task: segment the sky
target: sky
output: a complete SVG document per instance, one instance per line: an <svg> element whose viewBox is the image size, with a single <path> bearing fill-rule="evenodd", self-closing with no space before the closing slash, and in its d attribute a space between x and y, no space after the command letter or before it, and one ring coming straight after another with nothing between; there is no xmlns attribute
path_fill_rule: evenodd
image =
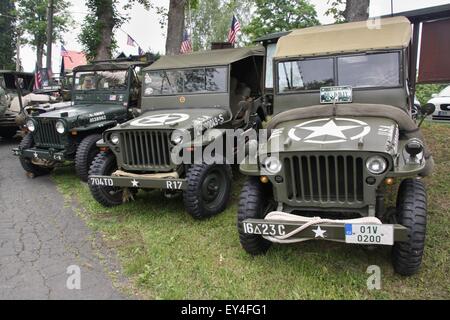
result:
<svg viewBox="0 0 450 320"><path fill-rule="evenodd" d="M146 11L141 5L135 5L132 9L127 12L130 18L117 32L116 36L120 52L124 51L127 55L138 53L138 47L127 46L127 33L135 40L142 49L154 52L159 52L163 54L165 50L165 38L166 30L161 29L159 22L160 19L155 10ZM85 6L85 0L72 0L70 11L75 24L69 27L70 31L63 35L64 41L64 47L68 50L82 51L82 49L77 39L84 18L88 10ZM394 12L400 12L450 3L450 0L393 0L394 8ZM385 15L391 13L391 0L371 0L370 9L370 17ZM325 15L325 11L329 8L328 0L308 0L315 6L319 19L322 24L326 24L333 23L333 18ZM35 66L35 52L28 46L24 46L21 50L21 58L25 71L33 71ZM53 52L52 56L53 64L53 70L59 70L61 61L60 54L61 43L53 44ZM156 6L168 9L169 4L169 0L151 0ZM120 0L120 8L128 1Z"/></svg>

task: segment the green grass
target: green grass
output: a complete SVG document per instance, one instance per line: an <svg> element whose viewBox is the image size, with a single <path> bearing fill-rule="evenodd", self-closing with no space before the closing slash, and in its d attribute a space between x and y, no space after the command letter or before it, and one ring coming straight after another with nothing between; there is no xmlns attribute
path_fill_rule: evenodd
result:
<svg viewBox="0 0 450 320"><path fill-rule="evenodd" d="M125 273L130 279L131 287L123 290L136 293L142 298L159 299L392 299L450 299L449 261L450 243L450 150L449 146L450 126L443 124L433 124L425 123L424 128L428 143L433 151L436 163L435 175L427 180L429 196L429 216L426 248L422 270L418 275L408 278L394 274L390 261L390 249L386 247L370 251L362 247L328 242L309 242L293 245L273 245L266 256L250 257L240 246L236 226L237 201L244 178L235 171L233 198L229 207L224 213L206 221L195 221L183 210L182 199L165 199L160 191L140 192L135 202L111 209L105 209L92 199L87 186L78 181L71 168L58 169L53 175L61 191L69 201L76 200L79 212L93 230L102 234L106 245L116 250ZM369 291L366 286L368 265L380 265L382 272L382 289L378 291Z"/></svg>

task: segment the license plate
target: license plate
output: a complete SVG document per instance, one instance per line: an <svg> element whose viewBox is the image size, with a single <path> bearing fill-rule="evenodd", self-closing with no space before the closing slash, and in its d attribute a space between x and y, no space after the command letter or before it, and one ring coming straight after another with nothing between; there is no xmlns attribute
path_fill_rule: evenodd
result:
<svg viewBox="0 0 450 320"><path fill-rule="evenodd" d="M346 86L342 86L338 87L324 87L320 88L320 103L324 104L333 103L351 103L352 101L352 87Z"/></svg>
<svg viewBox="0 0 450 320"><path fill-rule="evenodd" d="M439 116L449 116L450 114L450 112L446 111L439 111Z"/></svg>
<svg viewBox="0 0 450 320"><path fill-rule="evenodd" d="M345 242L355 244L380 245L394 245L394 226L385 224L381 225L367 224L345 224Z"/></svg>
<svg viewBox="0 0 450 320"><path fill-rule="evenodd" d="M278 224L262 223L253 223L245 222L243 223L244 233L249 234L261 235L266 236L282 236L286 235L285 226L283 225Z"/></svg>

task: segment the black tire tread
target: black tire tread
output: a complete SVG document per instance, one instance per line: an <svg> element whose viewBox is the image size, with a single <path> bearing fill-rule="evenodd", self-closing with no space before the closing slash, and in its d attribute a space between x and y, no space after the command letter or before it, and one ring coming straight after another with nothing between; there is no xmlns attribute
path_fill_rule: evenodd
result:
<svg viewBox="0 0 450 320"><path fill-rule="evenodd" d="M96 142L100 140L103 137L99 134L93 134L84 138L77 148L75 159L75 169L77 174L82 181L87 182L88 177L89 173L89 169L92 163L93 159L88 156L93 151L92 148L96 148L98 150L96 146Z"/></svg>
<svg viewBox="0 0 450 320"><path fill-rule="evenodd" d="M197 164L189 167L186 174L186 178L188 185L187 189L183 193L183 201L187 212L195 219L199 220L211 217L224 211L226 208L229 201L231 191L232 171L231 167L228 165L217 165L224 169L229 181L229 185L225 199L221 205L213 211L209 211L202 207L200 200L201 196L198 190L202 180L211 166L206 164Z"/></svg>
<svg viewBox="0 0 450 320"><path fill-rule="evenodd" d="M89 175L105 175L105 170L109 164L110 161L115 161L115 158L113 154L109 152L100 152L95 158L91 166L89 171ZM91 193L94 199L98 202L105 207L112 207L120 205L124 202L122 201L114 201L109 197L106 196L102 186L95 186L90 183L88 183Z"/></svg>
<svg viewBox="0 0 450 320"><path fill-rule="evenodd" d="M397 222L408 228L408 235L409 241L405 242L396 242L393 248L393 265L396 272L405 276L411 276L419 271L421 264L425 245L427 217L427 196L425 187L422 181L413 179L405 179L402 183L399 189L398 197L397 216Z"/></svg>
<svg viewBox="0 0 450 320"><path fill-rule="evenodd" d="M241 245L248 254L255 255L260 255L265 254L271 245L271 242L258 235L251 235L244 233L242 222L248 219L254 218L252 219L265 218L261 216L262 207L267 199L267 195L264 191L263 188L257 178L251 176L245 183L241 192L238 208L238 212L237 223L240 241Z"/></svg>

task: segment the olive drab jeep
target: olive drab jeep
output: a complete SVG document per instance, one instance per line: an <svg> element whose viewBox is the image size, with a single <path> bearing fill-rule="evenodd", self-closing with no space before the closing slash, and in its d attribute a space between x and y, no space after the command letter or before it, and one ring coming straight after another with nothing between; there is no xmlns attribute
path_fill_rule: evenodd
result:
<svg viewBox="0 0 450 320"><path fill-rule="evenodd" d="M261 94L261 89L264 48L247 48L215 50L182 55L161 57L156 63L144 70L144 85L142 103L142 116L108 130L103 135L103 141L98 144L103 150L97 157L91 166L89 184L93 197L104 206L112 206L119 205L128 200L140 189L161 189L170 197L182 193L185 206L189 214L198 219L208 217L221 212L225 209L229 198L232 181L232 172L229 162L220 161L208 163L201 161L174 161L173 154L187 156L191 160L198 151L206 150L213 140L203 139L203 131L215 128L242 129L259 128L266 115ZM176 135L183 131L185 135Z"/></svg>
<svg viewBox="0 0 450 320"><path fill-rule="evenodd" d="M16 118L20 111L20 107L15 108L12 106L12 102L16 97L30 93L33 88L33 74L31 73L18 72L14 71L0 70L0 136L4 138L11 138L16 135L19 128L18 124L16 122Z"/></svg>
<svg viewBox="0 0 450 320"><path fill-rule="evenodd" d="M238 214L238 228L241 244L248 253L255 255L266 253L272 243L291 243L309 240L327 240L353 244L393 246L392 257L395 271L403 275L412 275L419 270L424 249L427 214L427 195L422 178L430 174L433 166L433 160L426 146L420 130L410 116L409 111L414 101L410 93L411 75L410 69L411 27L409 20L403 17L381 19L380 28L371 28L364 22L315 27L294 31L280 38L273 53L274 116L268 124L269 139L260 145L257 164L241 163L240 171L249 177L241 193ZM391 209L386 206L387 195L395 183L399 184L396 207ZM423 112L430 114L432 107Z"/></svg>
<svg viewBox="0 0 450 320"><path fill-rule="evenodd" d="M51 111L45 110L44 114L40 108L32 111L25 121L28 133L17 148L12 151L18 156L24 170L36 176L47 174L55 167L68 161L74 162L76 171L81 180L87 181L89 167L98 151L96 144L105 130L133 118L138 112L140 97L141 83L138 73L141 69L152 63L147 57L132 57L128 59L107 61L76 67L73 71L72 101L69 106L53 106Z"/></svg>

